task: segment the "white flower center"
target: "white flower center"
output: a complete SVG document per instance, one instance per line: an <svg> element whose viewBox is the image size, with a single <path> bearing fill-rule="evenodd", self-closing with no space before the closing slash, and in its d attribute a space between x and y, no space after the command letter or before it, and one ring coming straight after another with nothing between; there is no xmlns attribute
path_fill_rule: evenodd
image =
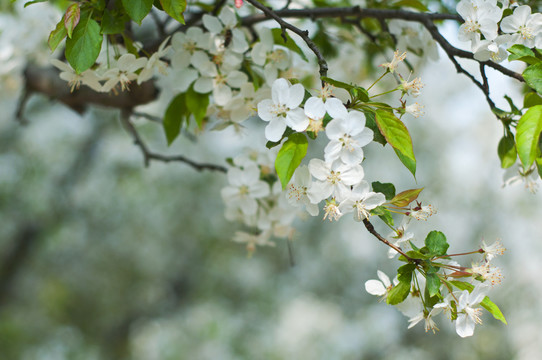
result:
<svg viewBox="0 0 542 360"><path fill-rule="evenodd" d="M471 20L467 20L465 23L465 29L467 33L475 32L479 31L480 27L481 27L479 23L476 21Z"/></svg>
<svg viewBox="0 0 542 360"><path fill-rule="evenodd" d="M343 148L345 148L351 152L353 152L358 145L358 142L351 137L350 135L345 133L343 136L344 137L339 138L339 142L341 142Z"/></svg>
<svg viewBox="0 0 542 360"><path fill-rule="evenodd" d="M470 306L466 306L464 310L465 312L475 323L480 324L482 323L482 321L480 317L482 313L482 310L479 308L471 308Z"/></svg>
<svg viewBox="0 0 542 360"><path fill-rule="evenodd" d="M327 178L328 182L329 182L332 184L336 184L341 182L340 173L341 172L336 172L332 170Z"/></svg>
<svg viewBox="0 0 542 360"><path fill-rule="evenodd" d="M532 28L523 25L519 27L519 31L524 40L531 39L535 38L534 37L533 31Z"/></svg>

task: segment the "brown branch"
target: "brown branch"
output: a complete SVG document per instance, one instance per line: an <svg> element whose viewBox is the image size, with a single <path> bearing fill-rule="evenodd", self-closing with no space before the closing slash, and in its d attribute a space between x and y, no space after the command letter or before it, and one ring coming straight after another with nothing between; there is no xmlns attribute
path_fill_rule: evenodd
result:
<svg viewBox="0 0 542 360"><path fill-rule="evenodd" d="M407 255L400 248L395 245L391 243L377 232L374 227L367 218L363 220L363 222L367 230L380 241L392 248L407 259L409 262L413 262L417 264L420 262L420 261L421 260L412 258Z"/></svg>
<svg viewBox="0 0 542 360"><path fill-rule="evenodd" d="M327 76L328 67L327 63L322 54L314 42L309 38L307 30L302 30L288 23L281 18L284 17L277 14L280 12L276 12L268 8L256 0L245 0L249 3L263 12L266 18L271 18L275 20L281 27L284 31L287 29L293 32L301 37L317 58L318 63L321 77ZM249 25L243 23L243 25ZM289 10L283 10L286 11L291 11Z"/></svg>
<svg viewBox="0 0 542 360"><path fill-rule="evenodd" d="M95 92L90 88L83 86L71 93L67 82L59 78L59 71L52 67L48 68L41 68L34 65L28 65L24 73L26 83L24 88L29 94L34 93L40 93L57 100L65 104L81 114L90 104L94 104L114 108L127 109L131 109L139 105L148 103L156 99L159 92L152 81L148 81L140 85L133 83L130 87L130 91L124 91L117 94Z"/></svg>
<svg viewBox="0 0 542 360"><path fill-rule="evenodd" d="M219 165L206 163L198 163L189 159L182 155L166 155L153 152L150 150L134 126L130 119L130 113L127 111L123 111L121 118L123 124L127 131L133 136L134 144L138 146L143 154L145 167L149 167L151 160L159 161L167 163L172 162L181 162L191 166L198 171L208 170L226 173L227 169L224 167Z"/></svg>

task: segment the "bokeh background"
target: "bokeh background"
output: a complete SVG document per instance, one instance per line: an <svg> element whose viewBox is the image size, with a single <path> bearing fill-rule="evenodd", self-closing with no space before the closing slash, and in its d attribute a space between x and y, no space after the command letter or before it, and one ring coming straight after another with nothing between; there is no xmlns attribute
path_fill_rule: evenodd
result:
<svg viewBox="0 0 542 360"><path fill-rule="evenodd" d="M373 143L366 148L365 174L369 181L393 182L399 189L426 187L420 198L436 207L439 214L410 228L420 240L432 229L443 231L451 244L450 252L465 252L499 239L509 251L496 261L505 276L503 284L494 288L490 295L506 315L508 327L485 314L473 337L461 340L445 316L437 318L440 332L426 334L421 324L407 331L407 317L364 291L364 283L381 270L391 276L399 261L387 259L387 250L347 215L337 223L324 222L319 218L298 219L292 248L295 265L291 265L287 243L278 240L275 248L261 248L249 259L243 246L230 241L238 226L225 220L220 190L227 182L223 173L199 172L183 164L152 163L148 168L113 110L93 108L81 115L44 97L33 95L25 109L25 126L14 117L22 87L16 71L6 71L10 52L25 51L27 61L46 61L47 52L8 46L9 30L15 26L19 45L43 35L39 30L52 28L45 12L29 7L26 19L1 16L0 65L3 69L0 101L0 360L116 359L159 360L182 359L537 359L542 350L539 337L542 332L542 261L542 216L540 193L532 195L521 184L504 188L496 147L503 132L481 94L465 77L459 76L441 53L441 61L427 63L420 72L425 86L419 99L425 106L425 117L404 118L413 138L418 162L417 183L389 149ZM167 149L161 127L141 118L136 125L154 149L225 165L224 156L234 156L252 144L247 139L263 140L262 125L253 119L242 136L231 129L182 137ZM492 95L500 107L504 93L520 100L518 84L491 73ZM445 32L453 39L455 29L451 23ZM361 85L369 84L375 77L365 77ZM461 259L466 266L477 257Z"/></svg>

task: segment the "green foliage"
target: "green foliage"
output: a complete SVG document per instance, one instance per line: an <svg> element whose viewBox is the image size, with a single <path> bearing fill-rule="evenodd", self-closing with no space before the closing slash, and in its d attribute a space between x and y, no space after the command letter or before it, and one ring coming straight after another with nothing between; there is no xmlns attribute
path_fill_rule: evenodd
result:
<svg viewBox="0 0 542 360"><path fill-rule="evenodd" d="M179 134L182 126L183 121L187 121L189 112L186 103L186 96L184 93L180 93L170 102L165 113L163 121L163 126L168 144L170 146Z"/></svg>
<svg viewBox="0 0 542 360"><path fill-rule="evenodd" d="M122 4L126 12L132 20L141 25L141 21L149 14L153 4L153 0L122 0Z"/></svg>
<svg viewBox="0 0 542 360"><path fill-rule="evenodd" d="M55 29L50 33L48 40L48 45L52 52L53 51L57 48L60 42L67 36L67 32L65 27L64 24L64 16L57 24Z"/></svg>
<svg viewBox="0 0 542 360"><path fill-rule="evenodd" d="M426 281L426 289L430 297L432 297L440 293L441 282L440 279L436 273L436 271L431 271L433 272L427 272Z"/></svg>
<svg viewBox="0 0 542 360"><path fill-rule="evenodd" d="M447 242L445 235L441 232L437 231L431 231L427 236L425 240L425 245L431 255L436 256L441 256L445 255L449 245Z"/></svg>
<svg viewBox="0 0 542 360"><path fill-rule="evenodd" d="M372 213L370 214L379 216L382 221L391 227L393 227L394 223L394 221L390 211L385 207L383 206L379 206L369 212Z"/></svg>
<svg viewBox="0 0 542 360"><path fill-rule="evenodd" d="M490 313L492 314L495 319L500 321L507 325L507 322L504 316L498 306L490 300L488 296L486 296L480 304L483 307Z"/></svg>
<svg viewBox="0 0 542 360"><path fill-rule="evenodd" d="M530 108L520 119L517 126L516 142L518 155L525 170L529 169L540 151L538 146L540 135L542 131L542 105L538 105Z"/></svg>
<svg viewBox="0 0 542 360"><path fill-rule="evenodd" d="M414 189L406 190L396 195L391 199L390 203L396 206L401 207L405 207L409 205L412 201L416 200L419 195L423 189L424 188L420 188L418 189Z"/></svg>
<svg viewBox="0 0 542 360"><path fill-rule="evenodd" d="M372 182L372 188L374 192L379 192L384 194L386 199L386 200L390 200L394 198L396 191L395 186L391 183L383 183L376 181L377 182Z"/></svg>
<svg viewBox="0 0 542 360"><path fill-rule="evenodd" d="M68 38L66 41L66 46L65 55L67 60L76 72L76 73L80 73L90 68L95 62L100 52L103 38L100 32L100 26L95 20L91 19L89 13L89 16L80 21L78 25L75 28L72 38Z"/></svg>
<svg viewBox="0 0 542 360"><path fill-rule="evenodd" d="M508 58L509 61L517 60L522 61L528 64L535 64L540 61L532 50L521 44L515 44L507 50L511 53Z"/></svg>
<svg viewBox="0 0 542 360"><path fill-rule="evenodd" d="M503 136L500 141L498 145L498 155L500 159L501 163L501 167L506 169L514 165L517 159L517 152L513 134L510 132L508 132L507 135Z"/></svg>
<svg viewBox="0 0 542 360"><path fill-rule="evenodd" d="M533 89L540 94L542 94L542 62L538 62L537 64L527 67L522 74L527 84Z"/></svg>
<svg viewBox="0 0 542 360"><path fill-rule="evenodd" d="M412 141L409 133L406 127L393 113L382 110L377 110L375 119L379 129L382 134L386 139L386 140L395 150L401 161L409 170L415 176L416 162L413 150Z"/></svg>
<svg viewBox="0 0 542 360"><path fill-rule="evenodd" d="M305 135L300 133L295 133L290 135L279 151L275 163L275 168L284 190L287 187L288 183L296 170L307 153L308 141Z"/></svg>
<svg viewBox="0 0 542 360"><path fill-rule="evenodd" d="M364 111L364 112L366 119L366 127L367 127L372 130L374 135L373 140L374 141L384 146L387 144L385 137L382 134L376 123L375 118L375 113L372 111L366 111L368 110Z"/></svg>
<svg viewBox="0 0 542 360"><path fill-rule="evenodd" d="M542 97L537 94L538 93L532 92L530 92L526 94L524 98L523 107L526 108L532 107L538 105L542 105Z"/></svg>
<svg viewBox="0 0 542 360"><path fill-rule="evenodd" d="M127 15L122 12L115 9L111 10L105 9L103 14L101 23L102 33L108 35L115 34L119 34L123 32L125 28L125 23L128 19Z"/></svg>
<svg viewBox="0 0 542 360"><path fill-rule="evenodd" d="M392 3L391 6L396 7L402 8L403 7L412 8L418 10L422 12L428 12L429 10L423 3L418 0L399 0L399 1Z"/></svg>
<svg viewBox="0 0 542 360"><path fill-rule="evenodd" d="M183 14L185 10L187 5L186 0L160 0L161 7L168 15L182 24L185 24L185 22Z"/></svg>
<svg viewBox="0 0 542 360"><path fill-rule="evenodd" d="M203 120L205 117L209 103L209 95L196 92L191 86L186 93L186 107L189 113L193 114L197 125L201 128L203 124Z"/></svg>
<svg viewBox="0 0 542 360"><path fill-rule="evenodd" d="M73 29L76 27L79 22L80 18L80 11L81 11L78 3L74 3L68 7L64 16L64 25L66 29L68 38L72 38Z"/></svg>
<svg viewBox="0 0 542 360"><path fill-rule="evenodd" d="M387 297L387 303L391 305L395 305L400 303L404 301L410 292L413 272L416 267L414 264L405 264L398 269L398 277L399 283L390 290Z"/></svg>

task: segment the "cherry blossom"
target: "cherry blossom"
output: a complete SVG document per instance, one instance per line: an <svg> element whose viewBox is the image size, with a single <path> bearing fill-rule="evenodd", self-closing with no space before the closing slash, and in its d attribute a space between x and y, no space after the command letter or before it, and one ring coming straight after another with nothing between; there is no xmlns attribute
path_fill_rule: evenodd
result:
<svg viewBox="0 0 542 360"><path fill-rule="evenodd" d="M309 170L312 176L318 180L313 183L307 194L312 203L318 203L322 200L332 196L336 197L339 202L345 199L349 194L350 190L350 186L358 184L362 180L364 175L363 168L359 165L350 166L338 161L331 163L325 162L320 159L311 159L309 163Z"/></svg>
<svg viewBox="0 0 542 360"><path fill-rule="evenodd" d="M369 184L365 181L362 181L354 187L348 197L340 203L339 208L343 214L345 213L354 212L354 220L361 221L370 216L370 211L378 206L382 205L386 200L384 194L372 192L371 193Z"/></svg>
<svg viewBox="0 0 542 360"><path fill-rule="evenodd" d="M272 98L263 100L258 103L258 114L261 119L269 122L265 130L265 135L268 141L279 141L287 126L297 131L304 131L307 127L309 123L309 119L305 115L303 109L299 108L304 96L304 87L300 84L291 85L286 79L280 78L273 82L271 93Z"/></svg>

